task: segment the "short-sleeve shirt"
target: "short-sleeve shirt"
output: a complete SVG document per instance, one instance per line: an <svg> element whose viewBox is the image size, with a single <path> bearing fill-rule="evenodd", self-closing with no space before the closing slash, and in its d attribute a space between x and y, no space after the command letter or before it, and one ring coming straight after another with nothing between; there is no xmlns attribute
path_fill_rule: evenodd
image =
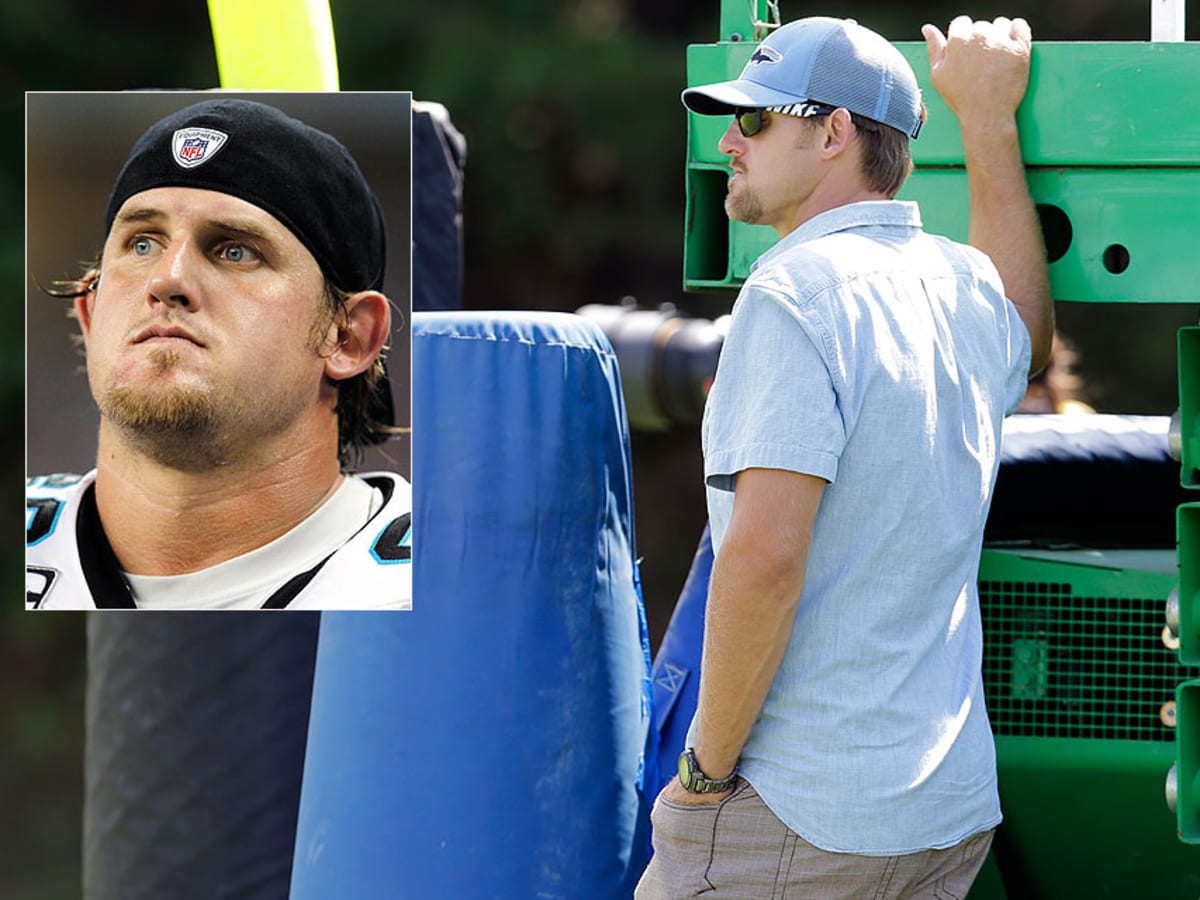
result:
<svg viewBox="0 0 1200 900"><path fill-rule="evenodd" d="M805 581L786 654L741 757L740 770L784 823L808 841L827 850L886 856L949 846L1000 821L994 750L981 681L982 636L976 580L983 530L998 467L1002 418L1021 402L1030 361L1030 338L991 261L975 249L923 232L915 203L875 201L843 206L814 217L759 258L738 297L703 421L705 474L714 549L718 556L732 510L737 473L748 468L783 469L827 480L814 525Z"/></svg>

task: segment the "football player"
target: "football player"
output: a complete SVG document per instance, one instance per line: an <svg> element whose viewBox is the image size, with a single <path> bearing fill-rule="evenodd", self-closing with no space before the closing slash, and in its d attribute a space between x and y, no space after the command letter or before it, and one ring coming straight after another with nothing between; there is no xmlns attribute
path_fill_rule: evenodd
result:
<svg viewBox="0 0 1200 900"><path fill-rule="evenodd" d="M351 155L336 139L265 104L222 97L189 106L158 121L134 145L110 195L101 254L79 279L50 289L72 299L86 350L88 383L101 417L96 469L84 475L31 477L27 487L27 607L46 609L288 609L411 608L411 492L405 479L393 473L348 474L365 445L386 437L394 420L383 357L391 322L390 303L382 293L386 252L385 227L379 204Z"/></svg>

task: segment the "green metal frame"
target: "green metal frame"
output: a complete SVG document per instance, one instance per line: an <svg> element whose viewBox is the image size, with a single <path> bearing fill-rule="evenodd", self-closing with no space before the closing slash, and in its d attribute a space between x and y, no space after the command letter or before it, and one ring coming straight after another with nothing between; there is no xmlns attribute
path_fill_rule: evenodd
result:
<svg viewBox="0 0 1200 900"><path fill-rule="evenodd" d="M1200 489L1200 326L1181 328L1178 333L1178 363L1181 439L1181 482L1186 488Z"/></svg>
<svg viewBox="0 0 1200 900"><path fill-rule="evenodd" d="M1170 726L1168 703L1177 700L1177 684L1195 676L1162 642L1162 603L1176 581L1172 551L1049 551L984 548L980 568L980 594L983 617L985 694L994 730L1000 792L1005 821L995 843L997 870L974 886L971 900L1130 897L1193 898L1200 894L1200 867L1194 849L1178 841L1176 823L1164 803L1165 778L1184 737ZM1186 765L1178 764L1180 805L1186 801L1184 786ZM1200 722L1200 716L1180 708L1177 721Z"/></svg>
<svg viewBox="0 0 1200 900"><path fill-rule="evenodd" d="M1200 665L1200 503L1189 503L1178 506L1177 513L1179 615L1179 662L1189 665Z"/></svg>
<svg viewBox="0 0 1200 900"><path fill-rule="evenodd" d="M1178 834L1181 841L1192 844L1200 843L1200 680L1190 680L1180 684L1177 689L1178 731L1176 747L1177 799L1176 809Z"/></svg>
<svg viewBox="0 0 1200 900"><path fill-rule="evenodd" d="M1190 680L1180 684L1177 690L1176 818L1179 840L1193 844L1200 843L1200 680ZM1179 603L1179 658L1182 663L1200 663L1200 502L1180 505L1177 511L1178 599ZM1187 488L1200 488L1200 327L1180 328L1178 342L1181 442L1181 483Z"/></svg>
<svg viewBox="0 0 1200 900"><path fill-rule="evenodd" d="M1053 293L1058 300L1187 303L1200 302L1193 271L1195 210L1200 203L1200 107L1180 99L1180 85L1193 83L1200 68L1200 44L1082 43L1038 43L1033 50L1030 90L1017 115L1033 199L1043 207ZM778 239L772 228L728 222L723 207L728 168L716 145L728 119L689 114L684 270L685 289L727 289L739 286L754 260ZM920 201L927 229L964 241L967 230L967 189L960 134L954 117L930 85L925 45L911 42L897 44L916 70L929 113L928 122L912 146L917 169L899 197ZM686 53L689 85L736 78L753 51L753 42L726 41L689 47Z"/></svg>

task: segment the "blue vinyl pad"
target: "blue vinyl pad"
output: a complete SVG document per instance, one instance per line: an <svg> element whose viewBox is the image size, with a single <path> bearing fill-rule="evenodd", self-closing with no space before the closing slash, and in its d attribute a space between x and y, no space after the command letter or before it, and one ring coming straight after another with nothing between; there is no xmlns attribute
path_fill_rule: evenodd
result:
<svg viewBox="0 0 1200 900"><path fill-rule="evenodd" d="M634 553L628 433L615 356L598 327L569 314L438 312L413 315L414 603L410 613L323 613L292 883L292 898L357 897L628 898L647 859L646 805L641 790L650 720L648 647Z"/></svg>

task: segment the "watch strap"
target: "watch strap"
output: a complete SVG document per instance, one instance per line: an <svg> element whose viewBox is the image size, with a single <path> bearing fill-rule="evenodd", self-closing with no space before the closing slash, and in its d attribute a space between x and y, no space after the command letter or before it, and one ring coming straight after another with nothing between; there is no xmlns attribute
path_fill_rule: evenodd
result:
<svg viewBox="0 0 1200 900"><path fill-rule="evenodd" d="M692 793L721 793L732 787L737 775L737 767L726 778L718 780L707 777L700 768L696 760L693 748L688 747L680 754L678 766L680 782L684 789Z"/></svg>

